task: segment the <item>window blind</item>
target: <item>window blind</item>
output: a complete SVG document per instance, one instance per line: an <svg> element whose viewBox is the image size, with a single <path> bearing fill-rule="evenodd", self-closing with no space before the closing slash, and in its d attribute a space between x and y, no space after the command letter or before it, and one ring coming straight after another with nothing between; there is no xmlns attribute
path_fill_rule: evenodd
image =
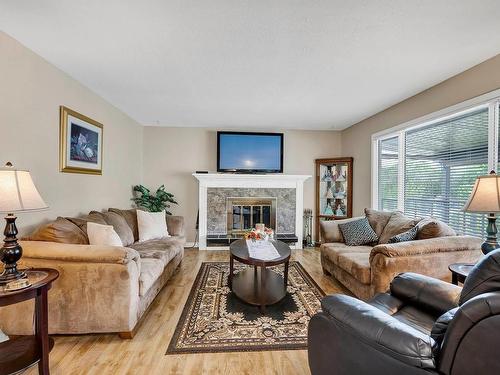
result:
<svg viewBox="0 0 500 375"><path fill-rule="evenodd" d="M399 137L396 137L380 140L378 148L378 165L379 163L378 172L378 206L380 210L385 210L390 211L397 210L398 204L398 168L399 146Z"/></svg>
<svg viewBox="0 0 500 375"><path fill-rule="evenodd" d="M477 176L488 174L488 108L482 107L463 115L405 132L404 179L404 212L409 216L415 217L432 216L444 221L461 234L482 235L485 227L485 215L470 214L461 211L468 198Z"/></svg>

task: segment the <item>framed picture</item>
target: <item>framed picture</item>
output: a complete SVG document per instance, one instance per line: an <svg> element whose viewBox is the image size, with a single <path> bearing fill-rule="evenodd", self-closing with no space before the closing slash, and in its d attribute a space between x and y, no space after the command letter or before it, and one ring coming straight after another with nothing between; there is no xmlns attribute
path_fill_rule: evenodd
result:
<svg viewBox="0 0 500 375"><path fill-rule="evenodd" d="M103 136L103 125L85 116L61 105L60 110L60 172L91 174L102 175Z"/></svg>

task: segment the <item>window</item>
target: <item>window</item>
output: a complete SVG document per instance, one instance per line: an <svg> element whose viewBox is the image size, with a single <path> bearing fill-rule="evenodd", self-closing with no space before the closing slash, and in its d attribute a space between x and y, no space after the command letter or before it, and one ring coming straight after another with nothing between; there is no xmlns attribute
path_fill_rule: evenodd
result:
<svg viewBox="0 0 500 375"><path fill-rule="evenodd" d="M393 137L380 141L378 159L378 166L379 170L378 179L378 187L379 195L378 208L381 210L393 211L398 209L398 166L399 144L399 137Z"/></svg>
<svg viewBox="0 0 500 375"><path fill-rule="evenodd" d="M404 129L374 137L374 143L377 169L374 173L375 182L374 189L374 206L381 210L401 210L411 217L433 216L449 224L460 234L483 235L486 225L486 215L464 213L462 209L468 198L477 176L487 174L491 168L499 168L500 144L498 134L500 130L500 120L498 98L494 99L450 115L435 118L430 121L417 122Z"/></svg>

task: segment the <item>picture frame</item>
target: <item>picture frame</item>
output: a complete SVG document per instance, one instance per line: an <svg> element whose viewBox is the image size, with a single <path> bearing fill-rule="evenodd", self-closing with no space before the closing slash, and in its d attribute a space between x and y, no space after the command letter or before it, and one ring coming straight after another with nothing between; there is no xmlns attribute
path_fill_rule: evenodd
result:
<svg viewBox="0 0 500 375"><path fill-rule="evenodd" d="M76 173L102 175L103 143L103 124L96 121L64 106L60 106L60 171L67 173Z"/></svg>

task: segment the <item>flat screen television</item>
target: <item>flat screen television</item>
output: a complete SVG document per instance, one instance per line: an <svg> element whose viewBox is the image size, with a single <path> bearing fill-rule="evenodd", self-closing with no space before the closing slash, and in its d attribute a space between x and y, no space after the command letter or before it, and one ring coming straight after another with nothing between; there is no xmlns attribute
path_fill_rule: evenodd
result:
<svg viewBox="0 0 500 375"><path fill-rule="evenodd" d="M283 173L283 133L262 133L240 132L233 132L219 131L217 134L217 171L222 172L245 173Z"/></svg>

